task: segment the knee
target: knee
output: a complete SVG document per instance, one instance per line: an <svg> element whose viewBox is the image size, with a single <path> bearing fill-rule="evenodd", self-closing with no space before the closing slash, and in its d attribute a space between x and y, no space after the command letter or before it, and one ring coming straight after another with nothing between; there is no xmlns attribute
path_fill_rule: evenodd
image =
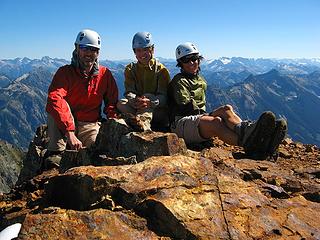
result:
<svg viewBox="0 0 320 240"><path fill-rule="evenodd" d="M226 111L232 111L233 113L233 107L231 105L227 104L223 106L223 109Z"/></svg>
<svg viewBox="0 0 320 240"><path fill-rule="evenodd" d="M123 103L121 101L121 100L117 102L116 107L118 111L123 112Z"/></svg>
<svg viewBox="0 0 320 240"><path fill-rule="evenodd" d="M223 121L221 117L211 117L209 118L201 119L199 125L200 135L205 138L209 138L213 136L217 136L223 129Z"/></svg>
<svg viewBox="0 0 320 240"><path fill-rule="evenodd" d="M130 107L128 103L128 100L126 99L121 99L117 102L116 106L119 112L120 111L121 113L125 113L129 111L128 108Z"/></svg>
<svg viewBox="0 0 320 240"><path fill-rule="evenodd" d="M219 132L224 129L224 123L223 118L219 117L214 117L211 121L212 125L211 123L211 130L215 132L215 136L217 133L218 132Z"/></svg>
<svg viewBox="0 0 320 240"><path fill-rule="evenodd" d="M117 109L119 107L121 107L121 105L126 104L121 100L119 100L116 105Z"/></svg>
<svg viewBox="0 0 320 240"><path fill-rule="evenodd" d="M218 125L222 123L223 121L221 117L213 117L211 120L212 123L217 124L218 124Z"/></svg>
<svg viewBox="0 0 320 240"><path fill-rule="evenodd" d="M202 125L207 129L212 131L214 129L220 128L223 123L223 119L220 117L209 117L211 118L202 119L204 120L200 121L201 125Z"/></svg>

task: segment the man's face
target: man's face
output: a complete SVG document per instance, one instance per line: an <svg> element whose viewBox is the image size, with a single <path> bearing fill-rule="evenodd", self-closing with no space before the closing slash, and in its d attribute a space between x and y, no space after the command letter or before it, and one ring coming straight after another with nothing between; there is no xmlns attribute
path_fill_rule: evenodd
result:
<svg viewBox="0 0 320 240"><path fill-rule="evenodd" d="M86 70L91 70L93 66L93 65L98 57L99 53L99 49L94 47L86 46L79 45L78 50L78 54L80 65Z"/></svg>
<svg viewBox="0 0 320 240"><path fill-rule="evenodd" d="M148 64L149 62L152 58L154 52L154 48L152 47L149 47L145 48L138 48L134 49L135 54L138 61L143 64Z"/></svg>

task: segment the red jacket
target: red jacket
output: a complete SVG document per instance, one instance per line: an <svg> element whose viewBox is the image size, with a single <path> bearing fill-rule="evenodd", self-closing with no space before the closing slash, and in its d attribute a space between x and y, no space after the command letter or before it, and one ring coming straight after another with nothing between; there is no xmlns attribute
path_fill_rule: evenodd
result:
<svg viewBox="0 0 320 240"><path fill-rule="evenodd" d="M66 65L59 68L53 78L51 85L49 86L47 103L46 107L46 111L53 116L60 130L64 133L67 131L75 131L75 124L74 119L79 121L90 122L97 122L101 116L101 105L103 100L105 104L104 112L109 116L113 114L118 100L118 88L110 70L105 67L100 66L98 74L91 77L91 79L87 79L80 74L79 70L70 65Z"/></svg>

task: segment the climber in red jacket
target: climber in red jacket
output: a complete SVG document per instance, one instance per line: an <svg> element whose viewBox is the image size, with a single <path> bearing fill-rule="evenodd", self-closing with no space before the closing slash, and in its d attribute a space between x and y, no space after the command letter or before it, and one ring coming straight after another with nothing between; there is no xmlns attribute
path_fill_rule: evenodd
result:
<svg viewBox="0 0 320 240"><path fill-rule="evenodd" d="M54 76L51 85L49 86L46 110L48 113L48 132L49 138L48 151L53 152L60 152L65 150L67 144L72 150L78 150L84 147L88 147L94 143L100 127L101 111L102 102L104 102L104 112L108 118L112 118L116 117L115 107L118 100L118 89L115 81L109 69L99 65L98 60L99 52L101 45L101 40L98 32L86 29L79 32L76 39L71 64L60 67Z"/></svg>

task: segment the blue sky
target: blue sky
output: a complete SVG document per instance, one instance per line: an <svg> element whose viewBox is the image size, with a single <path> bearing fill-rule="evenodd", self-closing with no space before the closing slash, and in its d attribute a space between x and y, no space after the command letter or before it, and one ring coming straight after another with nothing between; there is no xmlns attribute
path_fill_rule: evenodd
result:
<svg viewBox="0 0 320 240"><path fill-rule="evenodd" d="M205 58L210 59L224 56L229 57L236 56L258 58L320 58L320 1L316 0L191 0L180 1L176 0L160 0L156 1L136 0L108 0L79 0L75 1L67 0L0 0L0 59L9 59L19 57L39 58L46 56L70 59L77 33L82 29L89 28L97 31L102 36L102 46L100 58L115 60L134 58L131 46L132 36L139 31L148 31L152 34L155 44L156 57L174 58L175 49L178 44L188 41L194 42L198 47Z"/></svg>

